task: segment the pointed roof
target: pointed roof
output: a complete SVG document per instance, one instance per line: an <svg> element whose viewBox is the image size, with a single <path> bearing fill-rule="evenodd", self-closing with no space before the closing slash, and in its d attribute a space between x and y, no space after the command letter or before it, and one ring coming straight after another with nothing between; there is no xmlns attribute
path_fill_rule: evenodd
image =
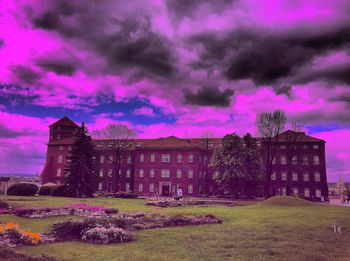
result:
<svg viewBox="0 0 350 261"><path fill-rule="evenodd" d="M189 140L181 139L177 137L173 136L168 136L170 137L155 139L142 145L142 148L198 148L196 145L192 144Z"/></svg>
<svg viewBox="0 0 350 261"><path fill-rule="evenodd" d="M284 132L279 134L278 137L278 142L286 142L291 141L291 138L296 137L296 141L301 142L325 142L324 140L313 137L306 134L304 133L306 132L297 132L290 130L288 130ZM295 135L297 136L294 136Z"/></svg>
<svg viewBox="0 0 350 261"><path fill-rule="evenodd" d="M71 127L79 127L79 126L66 116L64 116L64 117L54 123L49 126L50 127L62 126Z"/></svg>

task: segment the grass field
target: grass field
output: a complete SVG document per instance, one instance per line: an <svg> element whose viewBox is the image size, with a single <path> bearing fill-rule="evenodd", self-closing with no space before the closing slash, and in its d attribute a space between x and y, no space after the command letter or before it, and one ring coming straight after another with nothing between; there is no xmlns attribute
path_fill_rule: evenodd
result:
<svg viewBox="0 0 350 261"><path fill-rule="evenodd" d="M145 200L135 199L112 199L108 198L81 200L77 199L44 197L35 197L27 199L40 199L40 201L20 201L21 198L11 197L11 204L30 207L45 206L58 206L70 203L85 201L92 205L100 205L117 208L123 212L133 212L140 211L164 213L169 215L179 213L187 215L195 215L211 213L223 219L224 223L220 225L209 225L171 228L134 232L136 240L130 243L115 245L97 245L75 242L58 243L26 247L21 247L20 250L31 255L44 254L66 260L129 260L226 260L350 260L350 208L300 202L291 202L284 197L253 205L236 207L213 206L207 207L189 207L162 209L143 205ZM47 232L53 223L64 218L58 217L39 219L28 219L5 215L0 215L0 221L14 221L20 224L22 228L29 229L36 232ZM334 223L341 225L345 228L342 234L335 234L331 228Z"/></svg>

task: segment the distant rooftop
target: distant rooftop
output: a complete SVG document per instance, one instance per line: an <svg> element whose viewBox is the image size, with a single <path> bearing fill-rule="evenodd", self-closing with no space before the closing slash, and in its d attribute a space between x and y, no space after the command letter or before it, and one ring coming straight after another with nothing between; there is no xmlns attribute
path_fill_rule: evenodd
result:
<svg viewBox="0 0 350 261"><path fill-rule="evenodd" d="M79 127L79 126L66 116L64 116L64 117L54 123L49 126L50 127L62 126L71 127Z"/></svg>

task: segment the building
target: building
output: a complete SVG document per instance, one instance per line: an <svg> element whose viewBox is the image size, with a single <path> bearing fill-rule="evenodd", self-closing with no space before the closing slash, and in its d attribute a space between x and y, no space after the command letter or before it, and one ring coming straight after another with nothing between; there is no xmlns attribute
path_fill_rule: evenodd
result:
<svg viewBox="0 0 350 261"><path fill-rule="evenodd" d="M133 191L140 195L147 196L157 195L164 196L171 196L176 194L177 187L181 187L185 196L196 196L203 194L216 195L222 193L213 179L214 172L208 165L214 149L220 146L221 138L189 138L181 139L174 136L164 138L152 139L140 139L126 140L130 145L122 157L119 173L119 181L115 183L114 168L108 159L113 156L108 149L112 140L93 140L96 147L96 169L103 180L98 186L98 190L108 193L119 191ZM301 138L293 145L296 154L292 158L303 159L303 163L296 161L296 165L291 168L285 163L286 149L290 143L285 138L289 131L281 134L276 145L276 152L271 179L269 187L270 194L285 194L288 188L293 189L293 194L316 200L327 199L328 195L325 161L325 141L308 136L304 133L299 133ZM64 170L74 137L80 127L68 118L64 117L50 126L50 136L48 144L46 163L41 175L42 183L52 182L58 184L62 182L64 177ZM290 175L290 179L285 178Z"/></svg>

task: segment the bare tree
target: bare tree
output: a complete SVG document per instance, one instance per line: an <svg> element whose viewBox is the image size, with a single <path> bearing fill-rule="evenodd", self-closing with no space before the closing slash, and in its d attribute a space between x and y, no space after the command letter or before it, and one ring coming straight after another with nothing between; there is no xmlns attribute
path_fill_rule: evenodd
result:
<svg viewBox="0 0 350 261"><path fill-rule="evenodd" d="M114 181L115 183L113 187L118 191L120 178L119 173L121 169L122 159L126 152L132 144L131 140L136 137L135 131L130 128L126 125L122 124L110 124L105 128L101 130L94 132L94 136L101 139L106 139L107 144L106 149L109 155L108 157L108 162L112 163L114 167L113 170Z"/></svg>
<svg viewBox="0 0 350 261"><path fill-rule="evenodd" d="M275 157L278 139L279 134L283 131L286 121L286 116L284 112L280 110L277 110L273 112L264 112L257 115L257 120L256 122L257 128L262 138L262 152L264 153L265 169L266 173L265 180L265 196L269 196L270 192L269 190L271 181L272 167L273 161Z"/></svg>

